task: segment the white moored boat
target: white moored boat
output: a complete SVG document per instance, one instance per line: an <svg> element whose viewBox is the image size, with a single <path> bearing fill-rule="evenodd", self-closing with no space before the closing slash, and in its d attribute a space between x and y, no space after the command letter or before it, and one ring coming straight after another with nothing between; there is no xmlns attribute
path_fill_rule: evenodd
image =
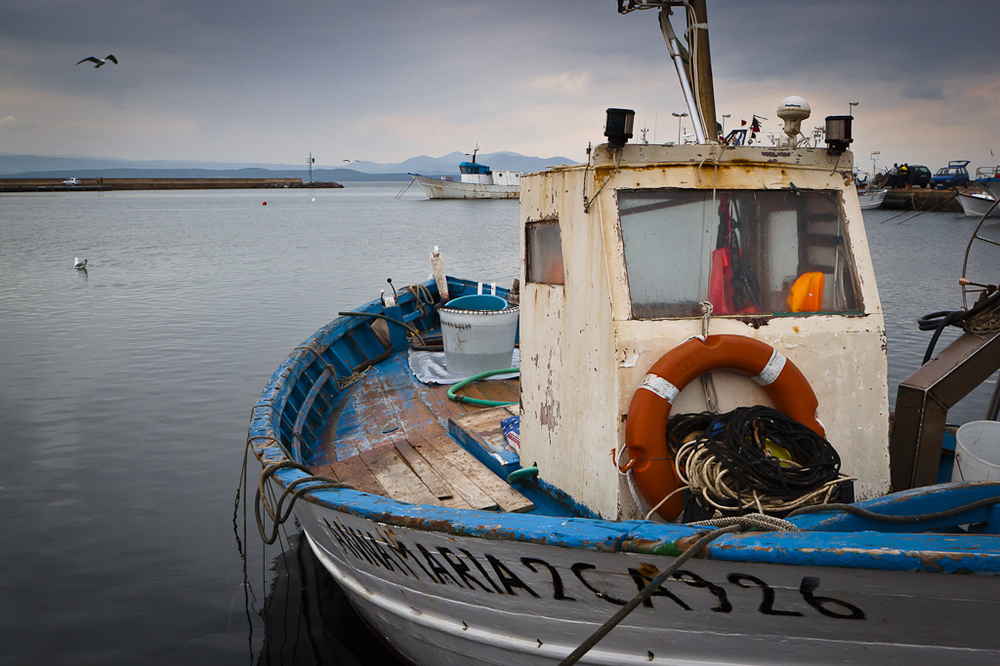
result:
<svg viewBox="0 0 1000 666"><path fill-rule="evenodd" d="M863 210L868 210L877 209L881 207L887 194L887 190L883 188L870 188L858 191L859 207Z"/></svg>
<svg viewBox="0 0 1000 666"><path fill-rule="evenodd" d="M971 217L981 217L984 215L991 217L1000 217L1000 205L995 205L996 199L990 190L984 187L973 187L957 194L958 201L962 207L964 214Z"/></svg>
<svg viewBox="0 0 1000 666"><path fill-rule="evenodd" d="M960 337L900 385L891 440L885 324L852 171L850 116L826 117L826 147L804 147L798 125L812 112L801 97L787 97L777 111L785 123L784 145L728 147L715 140L705 1L620 2L620 13L656 7L700 143L676 146L630 145L633 112L609 108L604 143L590 150L587 164L554 167L524 177L520 199L521 289L485 291L476 281L443 275L346 312L294 349L270 379L252 413L248 445L263 468L257 498L258 528L269 543L294 512L312 549L374 632L408 662L421 666L601 664L982 664L1000 661L994 610L1000 594L1000 484L974 474L960 441L954 473L942 450L948 405L997 371L1000 331ZM467 377L449 357L481 358L476 334L498 339L488 354L509 361ZM682 50L669 22L671 8L688 10L688 45ZM515 353L513 329L494 337L494 318L517 323L520 343ZM981 308L994 307L1000 296L988 289ZM443 352L429 349L443 335Z"/></svg>
<svg viewBox="0 0 1000 666"><path fill-rule="evenodd" d="M521 172L506 170L493 170L488 166L476 162L477 147L473 152L471 162L460 162L460 180L457 181L450 177L432 177L415 174L409 174L430 199L518 199Z"/></svg>

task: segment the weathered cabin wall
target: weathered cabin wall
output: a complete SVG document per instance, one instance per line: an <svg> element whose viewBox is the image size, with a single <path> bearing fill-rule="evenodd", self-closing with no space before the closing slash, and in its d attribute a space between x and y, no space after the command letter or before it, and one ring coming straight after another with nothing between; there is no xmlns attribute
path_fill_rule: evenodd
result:
<svg viewBox="0 0 1000 666"><path fill-rule="evenodd" d="M617 472L611 464L611 451L618 442L614 334L606 267L604 238L598 216L584 214L582 197L567 196L567 192L580 192L582 171L568 170L522 177L522 194L525 179L530 179L529 196L521 196L521 217L533 221L558 217L561 230L566 285L528 284L522 262L521 335L522 436L521 464L538 464L540 478L570 493L574 499L604 516L613 517L617 514ZM522 228L521 249L524 257L524 234Z"/></svg>

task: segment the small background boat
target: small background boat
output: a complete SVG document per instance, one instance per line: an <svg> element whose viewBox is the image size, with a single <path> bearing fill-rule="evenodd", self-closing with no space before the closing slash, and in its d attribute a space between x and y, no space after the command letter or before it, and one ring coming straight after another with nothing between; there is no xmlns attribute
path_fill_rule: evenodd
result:
<svg viewBox="0 0 1000 666"><path fill-rule="evenodd" d="M459 166L461 176L458 182L451 177L432 177L415 174L409 174L430 199L518 199L520 187L520 172L505 170L494 171L487 166L476 162L477 145L470 162L462 162Z"/></svg>
<svg viewBox="0 0 1000 666"><path fill-rule="evenodd" d="M984 187L980 186L973 186L968 189L957 194L957 199L961 206L966 216L981 218L984 214L990 217L1000 217L1000 205L995 205L996 199L994 195Z"/></svg>
<svg viewBox="0 0 1000 666"><path fill-rule="evenodd" d="M859 206L863 210L869 210L876 209L881 207L887 194L887 190L882 188L870 188L858 191Z"/></svg>

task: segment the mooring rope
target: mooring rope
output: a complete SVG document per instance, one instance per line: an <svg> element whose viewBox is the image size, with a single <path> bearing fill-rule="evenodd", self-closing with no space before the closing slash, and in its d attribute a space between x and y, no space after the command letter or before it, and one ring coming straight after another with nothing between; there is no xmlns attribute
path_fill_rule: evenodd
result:
<svg viewBox="0 0 1000 666"><path fill-rule="evenodd" d="M696 555L707 545L714 540L725 534L740 531L740 525L731 525L711 531L703 536L689 548L676 558L672 564L653 579L646 587L610 618L561 662L558 666L570 666L576 663L626 617L653 594L669 576L675 573L683 564Z"/></svg>
<svg viewBox="0 0 1000 666"><path fill-rule="evenodd" d="M757 513L738 516L718 517L706 520L688 523L689 526L722 527L737 525L743 529L763 532L778 531L801 531L793 522L765 514Z"/></svg>
<svg viewBox="0 0 1000 666"><path fill-rule="evenodd" d="M265 465L260 476L254 502L254 510L257 526L262 540L267 544L273 544L277 537L281 526L287 521L297 500L310 491L329 489L355 489L351 485L328 477L314 475L310 469L289 459L281 462ZM277 472L284 469L295 469L305 472L308 476L297 479L286 485L274 507L267 498L267 481ZM264 526L265 519L261 510L261 505L272 520L272 529L269 534Z"/></svg>

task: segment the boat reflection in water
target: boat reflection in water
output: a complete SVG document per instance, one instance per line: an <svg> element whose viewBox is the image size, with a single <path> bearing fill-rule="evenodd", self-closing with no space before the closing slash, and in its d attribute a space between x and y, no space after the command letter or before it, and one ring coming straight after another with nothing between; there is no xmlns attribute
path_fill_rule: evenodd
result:
<svg viewBox="0 0 1000 666"><path fill-rule="evenodd" d="M343 591L311 552L303 532L289 534L280 551L271 561L267 571L262 573L261 588L267 590L262 606L258 606L254 592L254 585L247 580L247 612L252 643L257 622L255 616L260 618L264 633L259 649L254 645L252 649L252 662L261 665L354 664L375 664L394 666L401 663L368 628L354 610Z"/></svg>

